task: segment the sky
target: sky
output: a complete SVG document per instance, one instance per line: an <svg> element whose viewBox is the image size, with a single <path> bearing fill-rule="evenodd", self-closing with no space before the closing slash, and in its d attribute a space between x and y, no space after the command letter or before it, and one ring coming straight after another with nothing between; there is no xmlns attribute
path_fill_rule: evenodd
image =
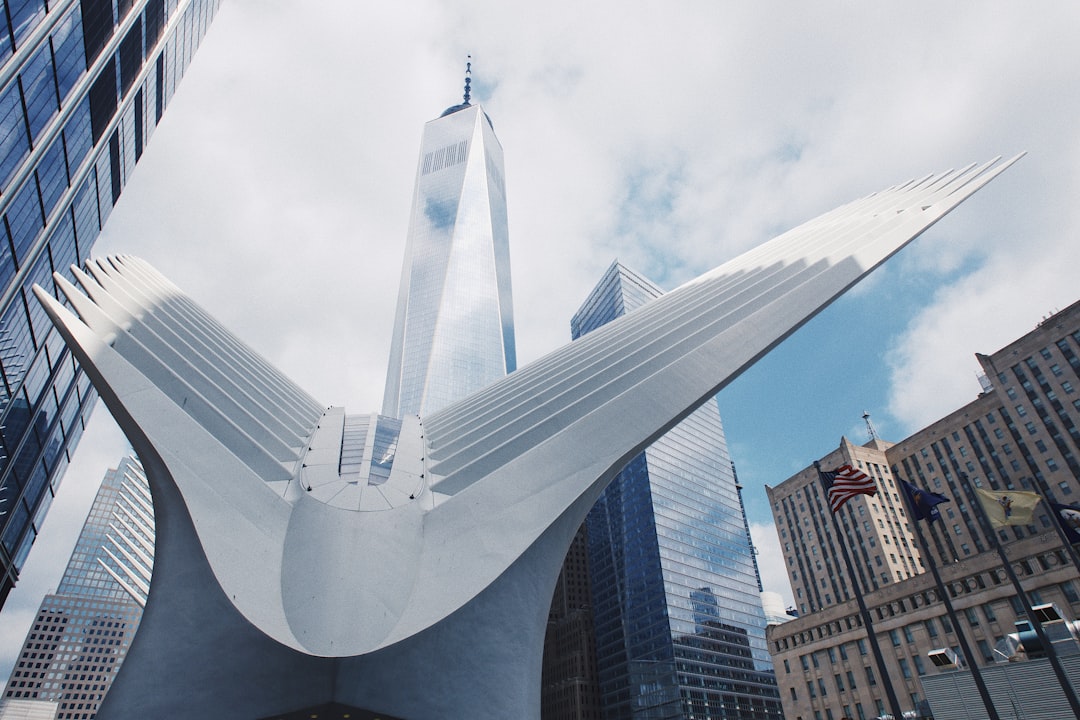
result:
<svg viewBox="0 0 1080 720"><path fill-rule="evenodd" d="M1036 11L1008 2L804 3L673 2L505 3L482 0L398 4L337 1L225 0L94 251L141 255L319 400L365 413L380 407L422 125L461 100L465 56L473 56L473 101L483 104L504 147L519 367L569 340L569 319L609 264L616 258L669 289L786 230L854 199L915 177L1022 152L1029 154L724 389L718 400L744 496L766 588L791 598L765 491L838 446L841 436L865 443L864 410L883 439L898 440L977 397L975 352L990 353L1033 328L1046 314L1080 300L1076 278L1080 224L1080 48L1080 4L1041 3ZM55 586L100 479L126 445L100 406L0 622L0 676L5 677L43 594Z"/></svg>

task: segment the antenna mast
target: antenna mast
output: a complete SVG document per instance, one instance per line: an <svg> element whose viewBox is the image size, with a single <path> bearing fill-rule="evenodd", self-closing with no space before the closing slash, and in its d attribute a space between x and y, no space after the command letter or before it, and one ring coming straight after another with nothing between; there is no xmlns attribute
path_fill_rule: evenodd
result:
<svg viewBox="0 0 1080 720"><path fill-rule="evenodd" d="M866 423L867 431L868 436L871 441L878 439L878 437L873 424L871 420L869 411L864 411L862 417Z"/></svg>
<svg viewBox="0 0 1080 720"><path fill-rule="evenodd" d="M471 96L471 53L467 57L463 101L464 99L464 105L469 105Z"/></svg>

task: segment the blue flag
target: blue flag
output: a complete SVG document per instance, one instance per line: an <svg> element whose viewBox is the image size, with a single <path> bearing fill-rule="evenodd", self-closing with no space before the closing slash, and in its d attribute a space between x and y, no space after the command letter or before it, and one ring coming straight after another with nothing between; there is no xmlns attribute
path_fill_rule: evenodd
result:
<svg viewBox="0 0 1080 720"><path fill-rule="evenodd" d="M1051 503L1054 511L1058 518L1060 525L1064 531L1069 540L1070 544L1075 544L1080 543L1080 507Z"/></svg>
<svg viewBox="0 0 1080 720"><path fill-rule="evenodd" d="M914 520L926 520L932 522L940 518L940 513L936 506L942 503L952 501L947 497L937 493L923 490L905 481L901 481L904 491L908 498Z"/></svg>

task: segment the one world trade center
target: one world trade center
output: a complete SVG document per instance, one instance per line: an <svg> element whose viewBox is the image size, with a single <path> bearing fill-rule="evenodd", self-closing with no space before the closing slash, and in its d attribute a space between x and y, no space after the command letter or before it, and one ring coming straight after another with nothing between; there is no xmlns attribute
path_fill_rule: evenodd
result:
<svg viewBox="0 0 1080 720"><path fill-rule="evenodd" d="M418 165L406 252L400 284L382 414L397 417L431 413L492 383L515 369L516 363L502 148L495 135L491 121L480 105L470 104L470 71L466 75L464 103L446 109L440 117L425 124Z"/></svg>

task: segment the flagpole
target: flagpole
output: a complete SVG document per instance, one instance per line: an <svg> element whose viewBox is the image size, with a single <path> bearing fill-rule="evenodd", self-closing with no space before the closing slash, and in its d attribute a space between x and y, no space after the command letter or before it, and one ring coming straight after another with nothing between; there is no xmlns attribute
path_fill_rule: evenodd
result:
<svg viewBox="0 0 1080 720"><path fill-rule="evenodd" d="M870 646L895 720L902 720L903 714L898 700L892 685L891 676L885 665L884 660L873 626L871 616L858 585L854 566L848 551L840 522L835 512L830 512L837 539L837 543L840 547L851 583L852 589L857 601ZM828 492L819 461L813 461L827 504L828 500Z"/></svg>
<svg viewBox="0 0 1080 720"><path fill-rule="evenodd" d="M1047 653L1047 657L1074 713L1075 717L1080 718L1080 702L1069 680L1053 646L1034 612L1027 594L1020 582L990 520L980 499L976 497L973 505L979 506L976 512L983 530L998 553L1005 571L1016 592L1030 623Z"/></svg>
<svg viewBox="0 0 1080 720"><path fill-rule="evenodd" d="M914 527L920 547L935 581L938 594L944 602L947 614L954 628L974 680L990 720L1000 720L973 653L962 626L957 616L949 594L946 589L918 521L919 514L916 510L912 496L907 487L901 487L910 518ZM932 521L928 515L928 523Z"/></svg>

